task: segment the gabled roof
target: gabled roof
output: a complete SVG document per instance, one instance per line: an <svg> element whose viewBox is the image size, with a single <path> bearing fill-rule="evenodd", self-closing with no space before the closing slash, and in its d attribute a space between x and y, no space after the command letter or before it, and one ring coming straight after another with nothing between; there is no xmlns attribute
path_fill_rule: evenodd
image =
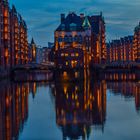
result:
<svg viewBox="0 0 140 140"><path fill-rule="evenodd" d="M15 13L17 13L16 9L14 5L12 5L12 11Z"/></svg>
<svg viewBox="0 0 140 140"><path fill-rule="evenodd" d="M79 31L84 31L88 29L90 26L93 33L98 34L100 30L99 27L100 22L101 20L104 24L104 20L102 16L102 15L86 16L85 17L83 16L81 17L77 15L73 12L69 13L66 17L62 17L64 18L61 22L61 23L56 30L57 31L71 31L71 26L75 26L77 28L73 28L74 30Z"/></svg>
<svg viewBox="0 0 140 140"><path fill-rule="evenodd" d="M75 26L78 28L75 30L84 30L82 26L83 20L79 17L81 16L77 16L74 12L70 13L69 13L65 19L58 27L56 30L57 31L61 31L62 27L65 27L65 30L68 31L69 31L71 26Z"/></svg>
<svg viewBox="0 0 140 140"><path fill-rule="evenodd" d="M88 28L92 26L91 25L87 16L86 16L82 25L84 28Z"/></svg>

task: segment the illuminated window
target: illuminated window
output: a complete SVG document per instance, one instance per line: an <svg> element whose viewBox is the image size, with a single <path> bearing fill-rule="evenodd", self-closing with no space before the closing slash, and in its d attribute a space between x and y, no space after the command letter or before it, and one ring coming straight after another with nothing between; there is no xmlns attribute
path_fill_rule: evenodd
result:
<svg viewBox="0 0 140 140"><path fill-rule="evenodd" d="M68 66L68 62L66 60L66 66Z"/></svg>
<svg viewBox="0 0 140 140"><path fill-rule="evenodd" d="M77 63L76 59L75 61L73 60L72 59L71 64L72 68L76 67Z"/></svg>
<svg viewBox="0 0 140 140"><path fill-rule="evenodd" d="M8 27L4 27L4 31L7 32L8 32Z"/></svg>
<svg viewBox="0 0 140 140"><path fill-rule="evenodd" d="M75 56L73 52L71 55L73 58Z"/></svg>
<svg viewBox="0 0 140 140"><path fill-rule="evenodd" d="M79 53L76 53L75 56L78 57L79 55Z"/></svg>
<svg viewBox="0 0 140 140"><path fill-rule="evenodd" d="M5 52L5 57L8 57L8 49L6 49Z"/></svg>
<svg viewBox="0 0 140 140"><path fill-rule="evenodd" d="M78 72L75 72L75 78L78 78Z"/></svg>
<svg viewBox="0 0 140 140"><path fill-rule="evenodd" d="M4 19L4 24L8 24L8 19Z"/></svg>
<svg viewBox="0 0 140 140"><path fill-rule="evenodd" d="M90 55L89 58L90 61L92 59Z"/></svg>
<svg viewBox="0 0 140 140"><path fill-rule="evenodd" d="M78 63L75 59L75 65L79 64Z"/></svg>
<svg viewBox="0 0 140 140"><path fill-rule="evenodd" d="M63 72L63 76L66 77L67 77L67 72Z"/></svg>
<svg viewBox="0 0 140 140"><path fill-rule="evenodd" d="M4 39L8 39L8 34L5 34L4 37Z"/></svg>
<svg viewBox="0 0 140 140"><path fill-rule="evenodd" d="M68 53L65 53L65 56L68 56Z"/></svg>
<svg viewBox="0 0 140 140"><path fill-rule="evenodd" d="M8 17L8 10L5 10L4 12L4 16L7 17Z"/></svg>
<svg viewBox="0 0 140 140"><path fill-rule="evenodd" d="M64 53L61 53L61 56L64 56Z"/></svg>

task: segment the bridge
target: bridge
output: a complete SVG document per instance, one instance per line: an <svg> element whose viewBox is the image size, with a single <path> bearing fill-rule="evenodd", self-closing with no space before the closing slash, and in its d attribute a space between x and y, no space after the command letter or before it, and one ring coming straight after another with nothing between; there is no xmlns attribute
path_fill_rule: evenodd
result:
<svg viewBox="0 0 140 140"><path fill-rule="evenodd" d="M44 80L48 81L53 79L56 74L54 70L56 68L54 64L55 63L49 62L51 63L44 63L40 64L34 63L22 65L19 65L15 67L11 70L11 78L12 76L15 81L46 81ZM105 64L97 64L92 66L90 70L92 71L92 70L100 73L101 75L102 71L107 72L116 72L133 71L138 72L139 75L140 73L140 63L132 62L133 63L127 62L123 62L117 63L119 62L113 62L115 63ZM59 70L58 73L60 76ZM70 71L73 69L69 69ZM63 72L63 69L62 70Z"/></svg>
<svg viewBox="0 0 140 140"><path fill-rule="evenodd" d="M92 67L96 69L103 69L104 70L111 69L109 70L114 69L118 69L116 70L121 69L119 70L124 69L129 69L127 70L131 69L135 69L140 70L140 63L136 62L110 62L112 63L100 64L93 64Z"/></svg>
<svg viewBox="0 0 140 140"><path fill-rule="evenodd" d="M13 80L18 82L19 81L23 81L21 82L27 81L25 82L30 81L30 82L35 81L48 81L52 80L54 75L53 74L53 70L55 67L54 63L50 62L51 63L44 63L40 64L34 63L29 64L21 65L16 66L11 69L11 77Z"/></svg>
<svg viewBox="0 0 140 140"><path fill-rule="evenodd" d="M50 62L46 63L40 63L42 64L34 63L26 64L18 65L12 68L11 71L20 71L18 70L25 71L39 70L50 70L55 68L55 64L53 62Z"/></svg>
<svg viewBox="0 0 140 140"><path fill-rule="evenodd" d="M134 69L132 68L140 70L140 63L134 62L111 62L113 63L99 64L94 64L93 63L92 68L99 69L104 69L102 70L111 69ZM18 65L12 68L11 70L12 72L17 71L37 71L48 70L52 70L57 67L55 65L53 62L49 62L47 63L40 63L42 64L34 63L26 64L22 65Z"/></svg>
<svg viewBox="0 0 140 140"><path fill-rule="evenodd" d="M129 69L133 68L140 69L140 63L136 62L127 61L125 62L113 62L106 65L106 68L115 68L120 69L118 68L123 69L124 68L125 69Z"/></svg>

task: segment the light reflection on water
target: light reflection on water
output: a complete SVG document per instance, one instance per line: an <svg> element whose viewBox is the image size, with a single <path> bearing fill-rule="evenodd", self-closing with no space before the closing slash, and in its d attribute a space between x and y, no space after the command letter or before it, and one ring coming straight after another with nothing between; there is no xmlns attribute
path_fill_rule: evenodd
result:
<svg viewBox="0 0 140 140"><path fill-rule="evenodd" d="M0 140L12 140L12 138L23 140L32 140L36 139L49 140L84 139L82 140L90 139L88 140L97 139L110 140L114 139L118 140L131 139L139 140L140 136L139 132L140 126L140 117L139 113L140 107L140 84L138 80L133 79L135 74L123 76L119 75L119 76L114 75L107 75L106 79L99 80L90 78L92 76L84 76L84 80L76 81L60 81L56 79L52 83L42 82L26 82L22 83L10 82L9 80L1 81L0 84ZM124 77L124 79L118 80L118 77ZM110 79L107 77L111 77Z"/></svg>

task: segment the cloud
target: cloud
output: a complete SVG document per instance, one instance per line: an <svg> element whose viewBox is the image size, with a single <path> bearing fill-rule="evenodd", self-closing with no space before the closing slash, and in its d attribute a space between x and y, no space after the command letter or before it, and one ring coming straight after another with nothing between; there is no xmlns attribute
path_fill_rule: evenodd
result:
<svg viewBox="0 0 140 140"><path fill-rule="evenodd" d="M53 33L55 29L59 24L60 18L60 14L63 13L67 13L70 11L74 11L79 14L80 12L85 13L90 15L100 13L100 11L102 11L105 18L107 31L107 40L109 40L126 35L133 34L133 30L134 28L138 23L140 19L139 15L140 11L140 1L138 0L106 0L53 0L21 0L19 1L15 0L11 0L10 3L14 3L16 5L17 9L21 14L26 21L28 26L29 32L29 41L33 35L33 37L35 37L36 42L41 45L46 46L48 41L53 41Z"/></svg>

